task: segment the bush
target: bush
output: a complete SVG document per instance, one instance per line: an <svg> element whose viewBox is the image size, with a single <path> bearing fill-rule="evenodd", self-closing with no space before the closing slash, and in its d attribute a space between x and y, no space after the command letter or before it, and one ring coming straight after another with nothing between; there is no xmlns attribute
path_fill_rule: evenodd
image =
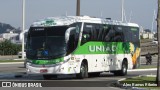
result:
<svg viewBox="0 0 160 90"><path fill-rule="evenodd" d="M11 43L11 41L7 40L0 42L0 55L17 55L18 52L21 51L21 45Z"/></svg>

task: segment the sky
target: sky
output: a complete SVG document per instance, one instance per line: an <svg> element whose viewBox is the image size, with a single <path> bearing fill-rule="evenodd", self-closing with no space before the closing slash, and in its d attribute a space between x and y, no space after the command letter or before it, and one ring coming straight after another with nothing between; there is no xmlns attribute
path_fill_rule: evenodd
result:
<svg viewBox="0 0 160 90"><path fill-rule="evenodd" d="M42 19L48 17L61 16L65 16L67 12L68 17L69 16L75 16L76 14L76 1L78 0L26 0L26 7L25 28L28 29L33 22L39 20L37 19ZM124 6L126 19L127 23L128 21L139 24L141 26L146 29L151 29L152 25L153 18L154 14L154 9L157 13L157 4L158 0L123 0L125 1ZM121 19L121 0L80 0L81 2L81 15L85 15L97 17L108 18L112 18L112 20L116 20L120 21ZM22 0L0 0L0 22L9 24L15 27L15 28L22 27ZM156 29L156 22L154 22L154 29Z"/></svg>

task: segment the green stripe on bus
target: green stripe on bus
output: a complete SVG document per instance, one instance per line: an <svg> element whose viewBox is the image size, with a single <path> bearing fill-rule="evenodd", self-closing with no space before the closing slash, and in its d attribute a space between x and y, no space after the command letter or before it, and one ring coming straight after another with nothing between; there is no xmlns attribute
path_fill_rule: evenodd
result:
<svg viewBox="0 0 160 90"><path fill-rule="evenodd" d="M46 65L59 63L64 61L64 57L60 58L51 60L32 60L32 64L42 65L45 64Z"/></svg>
<svg viewBox="0 0 160 90"><path fill-rule="evenodd" d="M104 42L88 42L84 44L83 45L78 47L78 49L77 49L72 53L75 54L126 54L130 53L130 43L128 42L106 42L108 43Z"/></svg>

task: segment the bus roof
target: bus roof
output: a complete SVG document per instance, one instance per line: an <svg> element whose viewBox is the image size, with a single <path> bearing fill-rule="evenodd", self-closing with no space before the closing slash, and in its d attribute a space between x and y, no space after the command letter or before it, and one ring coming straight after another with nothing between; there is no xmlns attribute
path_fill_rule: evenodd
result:
<svg viewBox="0 0 160 90"><path fill-rule="evenodd" d="M135 23L126 23L119 21L105 19L92 17L88 16L63 16L59 17L50 17L43 19L41 19L35 22L30 26L33 27L40 27L55 26L59 26L68 25L72 24L76 22L82 22L93 23L106 24L117 25L128 26L139 27L139 25Z"/></svg>

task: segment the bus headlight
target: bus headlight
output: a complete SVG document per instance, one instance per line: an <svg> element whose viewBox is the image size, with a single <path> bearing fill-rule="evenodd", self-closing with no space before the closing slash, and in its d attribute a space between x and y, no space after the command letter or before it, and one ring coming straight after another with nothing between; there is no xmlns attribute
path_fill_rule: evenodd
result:
<svg viewBox="0 0 160 90"><path fill-rule="evenodd" d="M27 60L26 62L26 66L31 66L32 64L32 60Z"/></svg>
<svg viewBox="0 0 160 90"><path fill-rule="evenodd" d="M32 64L28 62L27 61L26 66L31 66Z"/></svg>

